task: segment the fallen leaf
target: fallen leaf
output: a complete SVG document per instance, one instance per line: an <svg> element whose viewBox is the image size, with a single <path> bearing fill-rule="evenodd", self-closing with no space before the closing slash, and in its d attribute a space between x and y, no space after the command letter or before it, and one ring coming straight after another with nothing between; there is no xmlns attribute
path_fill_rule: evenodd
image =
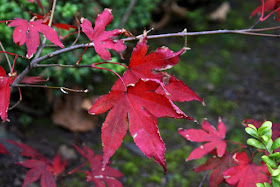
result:
<svg viewBox="0 0 280 187"><path fill-rule="evenodd" d="M88 114L87 110L82 109L83 100L84 100L83 96L78 94L67 94L69 95L64 95L64 100L60 98L56 98L54 102L52 118L53 122L58 125L70 130L74 132L86 132L96 128L98 119L100 117L94 116L92 116Z"/></svg>

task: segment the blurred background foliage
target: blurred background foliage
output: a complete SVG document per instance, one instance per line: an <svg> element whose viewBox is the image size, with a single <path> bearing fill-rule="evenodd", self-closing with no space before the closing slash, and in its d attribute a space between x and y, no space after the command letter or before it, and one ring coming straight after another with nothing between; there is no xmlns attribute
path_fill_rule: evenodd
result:
<svg viewBox="0 0 280 187"><path fill-rule="evenodd" d="M241 121L246 118L267 119L278 122L280 118L276 108L280 106L275 98L280 98L274 93L278 86L271 83L279 78L276 70L279 66L274 59L279 51L278 46L268 47L275 41L265 38L255 38L229 34L230 35L202 36L188 37L188 46L191 50L182 55L180 63L169 71L182 80L205 100L206 108L197 102L180 103L178 104L186 114L196 118L200 122L203 118L207 117L212 125L216 126L218 117L221 116L228 129L227 137L233 141L244 142L247 138L241 126ZM249 15L257 5L255 0L244 1L240 0L138 0L123 27L138 35L142 33L144 29L156 28L151 34L179 32L186 28L190 31L199 31L221 29L238 29L249 28L256 22L258 17L249 20ZM184 140L177 134L177 128L195 128L199 125L181 120L167 119L160 119L158 124L162 137L166 144L166 155L168 174L164 176L160 167L151 160L144 157L137 150L131 137L127 136L123 144L113 157L113 166L119 169L125 176L122 182L127 186L198 186L203 177L204 173L195 174L191 169L204 162L205 158L200 160L186 163L185 159L196 145ZM59 0L57 4L54 21L75 25L75 14L86 18L94 23L96 16L106 8L111 8L114 18L106 30L118 28L122 25L129 6L132 0ZM107 71L94 70L86 68L76 69L48 68L46 69L36 69L31 75L39 75L50 78L49 85L73 87L82 89L86 88L90 90L90 95L101 95L107 93L117 77ZM37 5L24 0L0 0L0 20L8 20L18 17L28 20L32 17L27 10L37 13L42 13ZM26 55L26 46L19 47L12 42L12 29L3 23L0 26L0 39L6 50L22 55ZM35 101L29 106L43 110L42 103L49 105L46 101L44 89L23 88L23 94L26 104ZM150 51L162 46L168 46L171 50L178 51L184 46L184 38L166 38L164 39L149 40ZM82 53L81 49L52 58L43 63L75 64ZM39 121L30 113L24 113L20 111L19 116L20 129L29 134L37 134L30 128ZM116 53L112 52L112 61L128 64L131 51L137 42L128 42L123 61ZM80 64L90 64L101 61L92 48L87 50ZM66 178L65 182L66 186L86 186L83 176L77 175L72 178ZM224 17L213 19L211 15L226 1L230 6ZM16 66L18 73L30 62L18 58ZM89 139L87 143L97 152L103 153L101 143L93 144ZM109 65L104 66L120 74L125 70L121 66ZM71 45L78 35L73 35L66 38L63 42L66 47ZM49 11L52 1L42 0L45 12ZM87 37L82 33L77 43L88 43ZM5 58L1 54L0 64L8 69ZM44 48L42 55L47 54L57 48ZM272 20L261 24L261 28L276 23ZM63 140L59 139L59 143L70 144L69 139ZM63 36L76 30L62 31ZM49 129L49 124L45 124L44 128ZM80 137L85 137L89 134L81 134ZM49 115L50 111L48 109L45 115ZM97 131L100 135L100 124ZM62 95L59 91L54 95ZM106 116L102 116L101 124ZM14 101L19 97L15 94ZM257 52L255 46L260 47ZM100 136L95 137L100 141ZM88 133L96 133L96 131L92 131ZM265 52L260 55L259 51ZM265 64L270 63L271 67Z"/></svg>

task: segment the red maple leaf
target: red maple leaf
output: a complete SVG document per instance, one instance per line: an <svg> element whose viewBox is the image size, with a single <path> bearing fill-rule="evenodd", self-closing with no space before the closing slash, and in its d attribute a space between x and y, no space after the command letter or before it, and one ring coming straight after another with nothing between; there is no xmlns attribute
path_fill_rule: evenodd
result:
<svg viewBox="0 0 280 187"><path fill-rule="evenodd" d="M0 66L0 116L3 121L4 122L8 120L8 117L7 112L9 107L10 95L10 86L12 83L14 79L14 77L12 76L8 76L2 66Z"/></svg>
<svg viewBox="0 0 280 187"><path fill-rule="evenodd" d="M98 15L95 21L95 23L94 30L90 21L84 18L81 18L81 22L82 22L81 26L82 30L87 36L94 44L94 47L97 54L104 60L109 60L111 59L111 55L108 49L112 49L118 52L119 54L126 49L126 45L125 47L123 40L114 40L114 38L118 36L124 32L124 30L122 29L117 29L110 31L105 31L105 27L112 21L113 17L111 13L111 9L106 8L102 13Z"/></svg>
<svg viewBox="0 0 280 187"><path fill-rule="evenodd" d="M3 122L8 121L8 116L7 114L9 106L10 98L10 86L13 82L17 75L16 76L16 72L9 73L9 75L7 75L3 67L1 65L0 67L0 116ZM21 82L22 83L34 84L34 83L46 81L40 77L27 77L29 76L25 77L24 78Z"/></svg>
<svg viewBox="0 0 280 187"><path fill-rule="evenodd" d="M13 36L13 42L21 46L25 43L27 48L27 58L30 58L35 54L40 42L40 39L39 32L43 34L49 40L56 45L62 48L64 47L61 41L60 41L56 32L53 28L43 23L43 20L32 21L32 20L28 22L29 21L19 18L14 18L8 26L13 27L17 27L14 29Z"/></svg>
<svg viewBox="0 0 280 187"><path fill-rule="evenodd" d="M54 176L57 176L63 172L66 166L67 161L62 161L59 154L57 154L53 160L54 161L51 161L46 158L40 153L36 150L29 146L25 144L12 141L13 140L6 140L6 141L15 145L21 149L22 150L21 155L25 156L26 157L30 157L31 159L23 161L24 162L18 162L17 164L31 169L27 172L23 185L21 186L25 187L32 183L40 178L41 186L46 187L55 187L56 185L55 179Z"/></svg>
<svg viewBox="0 0 280 187"><path fill-rule="evenodd" d="M269 182L269 178L268 175L269 173L266 165L263 165L259 166L253 163L251 163L245 151L241 152L243 153L238 153L234 154L233 158L234 160L238 165L234 166L230 168L224 172L224 177L227 183L231 185L234 185L238 187L255 187L256 183L260 183Z"/></svg>
<svg viewBox="0 0 280 187"><path fill-rule="evenodd" d="M122 187L122 184L115 178L119 178L123 176L121 172L107 165L106 166L104 171L102 168L102 155L94 155L94 152L89 148L85 146L83 146L84 151L78 147L74 145L74 146L80 154L81 154L87 159L90 164L90 171L80 171L76 169L72 170L73 171L69 173L80 172L84 173L86 174L87 182L88 182L92 181L97 187L101 187L106 186L106 184L110 187Z"/></svg>
<svg viewBox="0 0 280 187"><path fill-rule="evenodd" d="M261 13L261 16L259 20L261 21L265 21L269 16L276 12L278 12L278 17L279 17L280 11L279 6L280 0L265 0L267 1L262 0L262 5L259 6L251 13L250 17L252 17L257 14L260 13ZM268 15L264 17L264 12L268 12L266 11L273 11L268 14ZM279 18L277 19L279 22Z"/></svg>
<svg viewBox="0 0 280 187"><path fill-rule="evenodd" d="M227 152L222 156L224 157L220 157L214 156L210 158L203 164L194 169L195 172L199 172L207 170L212 170L212 172L210 176L210 187L218 187L224 180L224 171L225 171L235 165L236 165L234 162L232 157L233 155Z"/></svg>
<svg viewBox="0 0 280 187"><path fill-rule="evenodd" d="M179 61L179 56L185 52L186 48L184 48L177 52L172 51L166 47L162 47L152 52L147 55L148 47L146 43L147 39L144 32L144 37L138 42L133 51L130 59L129 68L124 74L122 78L126 85L131 84L135 84L140 78L144 78L157 79L163 83L164 83L164 87L168 92L167 96L173 101L181 102L186 101L197 100L203 102L203 100L198 96L186 85L181 81L177 80L174 76L162 71L163 70L169 69L176 65ZM122 84L119 79L116 83L111 90L123 88ZM160 86L156 92L161 94L165 94L165 91Z"/></svg>
<svg viewBox="0 0 280 187"><path fill-rule="evenodd" d="M181 135L185 138L190 141L197 142L208 142L193 150L189 156L186 161L188 161L194 159L199 159L201 158L216 148L217 150L217 154L220 158L221 157L223 156L226 150L226 143L224 139L226 132L226 128L224 124L221 119L219 119L218 128L218 132L208 121L204 120L203 121L201 125L204 130L192 129L185 130L183 129L179 129L178 132Z"/></svg>
<svg viewBox="0 0 280 187"><path fill-rule="evenodd" d="M128 124L130 133L133 138L135 143L148 158L152 158L164 168L166 172L165 156L164 158L165 146L158 129L157 124L157 118L162 117L183 118L192 119L184 114L177 106L172 103L170 99L163 95L155 93L156 89L161 85L159 83L151 80L144 80L140 79L135 85L129 85L126 91L122 90L113 90L107 95L102 96L94 103L89 111L90 114L94 115L103 113L110 110L102 127L102 138L104 155L103 158L103 168L108 163L109 159L121 145L123 139L127 132Z"/></svg>

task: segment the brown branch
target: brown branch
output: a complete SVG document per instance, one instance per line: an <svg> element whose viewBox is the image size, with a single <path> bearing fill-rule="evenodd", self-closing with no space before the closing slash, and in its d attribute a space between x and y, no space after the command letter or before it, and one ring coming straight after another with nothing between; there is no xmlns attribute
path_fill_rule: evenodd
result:
<svg viewBox="0 0 280 187"><path fill-rule="evenodd" d="M191 32L184 32L184 31L176 33L172 33L147 36L147 39L154 39L172 37L176 37L195 36L203 35L218 34L235 34L252 35L257 36L270 37L279 38L280 36L280 35L269 34L259 33L257 32L260 32L280 29L280 26L276 27L272 27L259 29L251 29L231 30L217 30L211 31ZM43 56L36 59L35 58L31 61L29 66L25 68L23 72L16 78L12 85L13 86L17 85L31 70L32 69L36 67L36 65L45 60L64 53L78 49L82 48L91 47L89 48L94 47L94 43L88 44L81 44L75 45L62 49L57 50L48 54ZM131 37L123 39L123 41L131 41L136 40L142 37L142 35L135 37Z"/></svg>

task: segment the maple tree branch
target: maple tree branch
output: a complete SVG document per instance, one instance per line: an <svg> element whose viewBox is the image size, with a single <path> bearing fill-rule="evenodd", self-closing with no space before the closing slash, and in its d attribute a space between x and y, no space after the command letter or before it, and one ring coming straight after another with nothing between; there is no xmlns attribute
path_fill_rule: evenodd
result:
<svg viewBox="0 0 280 187"><path fill-rule="evenodd" d="M204 175L202 181L200 182L199 187L202 187L207 178L208 174L209 174L209 170L207 170Z"/></svg>
<svg viewBox="0 0 280 187"><path fill-rule="evenodd" d="M41 88L56 89L60 89L61 91L62 92L66 94L68 94L68 92L67 91L79 93L87 93L88 91L87 89L83 90L79 90L63 87L57 87L45 85L41 85L25 84L16 84L11 86L18 87L32 87Z"/></svg>
<svg viewBox="0 0 280 187"><path fill-rule="evenodd" d="M176 33L163 34L153 35L147 36L147 39L154 39L171 37L175 37L196 36L200 35L221 34L238 34L253 35L257 36L276 37L280 37L280 35L258 33L256 32L261 32L265 31L274 30L280 29L280 25L275 27L271 27L259 29L251 29L231 30L216 30L210 31L190 32L184 32L184 31ZM95 46L94 45L93 43L88 44L80 44L71 46L66 48L60 49L45 55L37 58L35 58L31 61L29 66L25 68L23 72L16 78L13 84L14 85L18 84L31 70L31 69L36 67L36 65L40 63L40 62L58 55L78 49L83 48L87 48L87 47L91 48ZM141 38L142 35L136 37L131 37L123 39L123 41L133 41L137 39Z"/></svg>

